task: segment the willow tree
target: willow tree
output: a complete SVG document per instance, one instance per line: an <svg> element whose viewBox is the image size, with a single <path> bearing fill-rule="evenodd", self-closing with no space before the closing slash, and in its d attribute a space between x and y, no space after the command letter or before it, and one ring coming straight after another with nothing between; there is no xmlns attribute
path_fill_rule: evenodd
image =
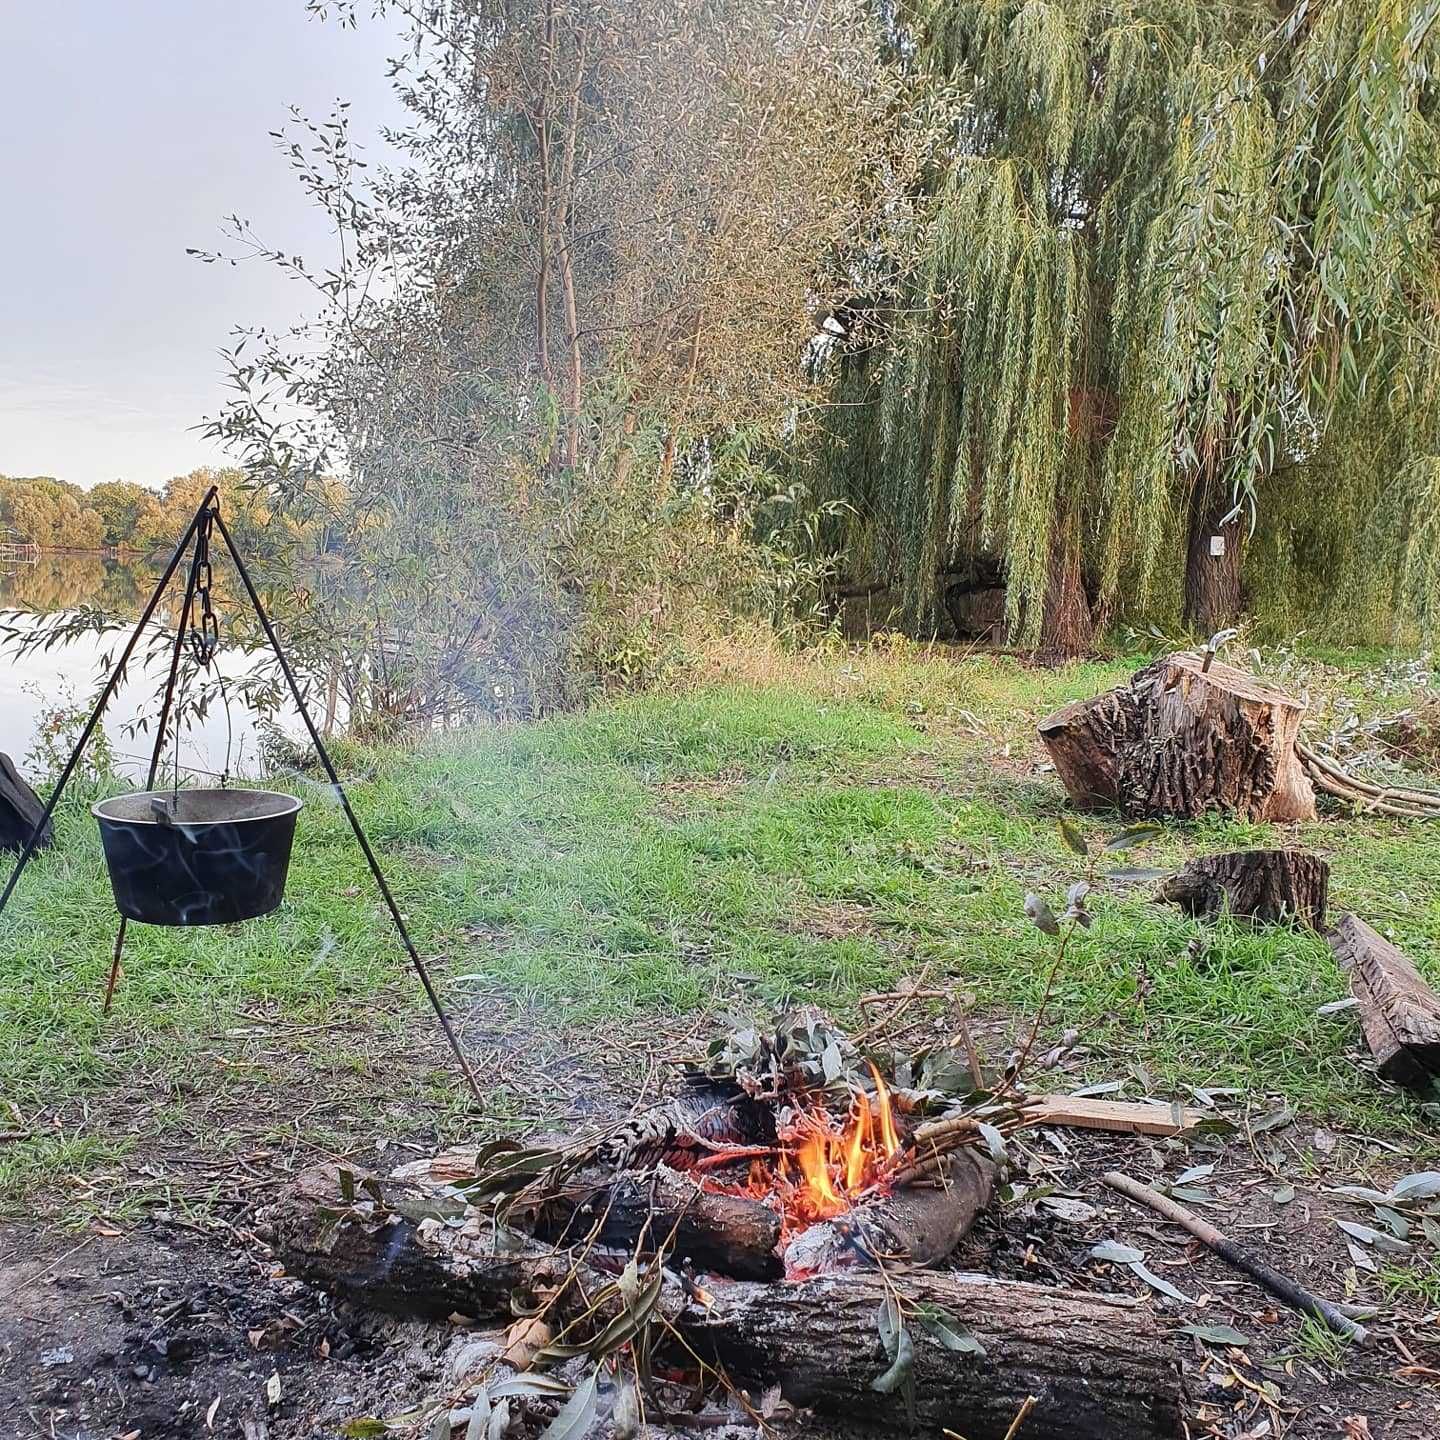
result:
<svg viewBox="0 0 1440 1440"><path fill-rule="evenodd" d="M946 575L989 557L1003 567L1011 636L1062 654L1086 648L1094 619L1182 601L1186 621L1215 629L1240 611L1243 553L1265 560L1254 594L1298 597L1326 565L1330 592L1363 589L1382 606L1433 607L1433 566L1405 535L1434 521L1436 232L1436 0L1335 0L1291 6L1253 0L916 0L901 7L895 48L911 72L917 106L949 105L952 116L900 246L878 242L866 260L881 277L862 324L836 345L839 398L830 449L834 484L855 506L847 543L855 563L898 578L910 625L934 624ZM1366 526L1341 548L1344 524Z"/></svg>

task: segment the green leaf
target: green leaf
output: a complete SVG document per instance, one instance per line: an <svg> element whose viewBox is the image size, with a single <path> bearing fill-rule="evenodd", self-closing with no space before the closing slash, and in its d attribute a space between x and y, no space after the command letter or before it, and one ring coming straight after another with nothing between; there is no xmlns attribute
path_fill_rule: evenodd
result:
<svg viewBox="0 0 1440 1440"><path fill-rule="evenodd" d="M1390 1193L1390 1198L1394 1200L1413 1200L1434 1198L1440 1195L1440 1172L1428 1171L1408 1175L1396 1182Z"/></svg>
<svg viewBox="0 0 1440 1440"><path fill-rule="evenodd" d="M1190 1335L1203 1342L1220 1345L1244 1347L1252 1343L1250 1338L1232 1327L1223 1324L1209 1325L1192 1325L1181 1326L1179 1333Z"/></svg>
<svg viewBox="0 0 1440 1440"><path fill-rule="evenodd" d="M1066 847L1079 856L1089 858L1089 845L1081 830L1070 817L1063 815L1057 821L1060 836Z"/></svg>
<svg viewBox="0 0 1440 1440"><path fill-rule="evenodd" d="M1104 847L1107 852L1117 852L1132 848L1149 840L1163 833L1163 826L1153 822L1142 822L1127 827L1109 838Z"/></svg>
<svg viewBox="0 0 1440 1440"><path fill-rule="evenodd" d="M593 1370L577 1388L547 1428L542 1432L541 1440L582 1440L594 1427L598 1418L597 1390L599 1373Z"/></svg>
<svg viewBox="0 0 1440 1440"><path fill-rule="evenodd" d="M998 1129L981 1121L977 1126L977 1131L984 1140L991 1158L997 1165L1004 1166L1008 1164L1008 1153L1004 1137Z"/></svg>
<svg viewBox="0 0 1440 1440"><path fill-rule="evenodd" d="M376 1440L389 1434L390 1428L385 1421L374 1417L359 1417L346 1422L341 1428L340 1434L348 1440Z"/></svg>
<svg viewBox="0 0 1440 1440"><path fill-rule="evenodd" d="M488 1430L489 1422L494 1408L487 1392L482 1388L474 1398L471 1408L471 1415L465 1431L465 1440L485 1440Z"/></svg>
<svg viewBox="0 0 1440 1440"><path fill-rule="evenodd" d="M1110 1263L1131 1264L1143 1261L1144 1252L1115 1240L1105 1240L1096 1244L1089 1252L1090 1258Z"/></svg>
<svg viewBox="0 0 1440 1440"><path fill-rule="evenodd" d="M1143 1282L1159 1292L1179 1302L1189 1305L1196 1304L1195 1300L1182 1292L1169 1281L1149 1270L1142 1262L1131 1262L1129 1267Z"/></svg>
<svg viewBox="0 0 1440 1440"><path fill-rule="evenodd" d="M880 1326L882 1339L890 1362L887 1369L871 1382L871 1388L879 1393L890 1394L900 1391L905 1398L908 1408L913 1404L914 1384L914 1357L913 1342L892 1298L887 1300L880 1309L885 1322Z"/></svg>
<svg viewBox="0 0 1440 1440"><path fill-rule="evenodd" d="M936 1306L925 1306L918 1311L916 1317L924 1331L946 1349L954 1352L982 1356L986 1354L984 1347L954 1316Z"/></svg>

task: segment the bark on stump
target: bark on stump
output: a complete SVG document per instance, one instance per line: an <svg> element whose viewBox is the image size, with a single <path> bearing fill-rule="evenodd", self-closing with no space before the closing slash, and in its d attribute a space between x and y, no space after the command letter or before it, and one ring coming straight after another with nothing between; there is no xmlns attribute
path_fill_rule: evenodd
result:
<svg viewBox="0 0 1440 1440"><path fill-rule="evenodd" d="M1394 1084L1426 1090L1440 1074L1440 1000L1407 956L1352 913L1342 917L1328 940L1340 966L1348 973L1351 989L1359 1004L1360 1021L1367 1045L1375 1057L1380 1075Z"/></svg>
<svg viewBox="0 0 1440 1440"><path fill-rule="evenodd" d="M1329 871L1326 860L1295 848L1233 852L1201 857L1161 884L1156 898L1176 904L1192 916L1212 919L1225 912L1272 924L1292 920L1318 931L1325 929Z"/></svg>
<svg viewBox="0 0 1440 1440"><path fill-rule="evenodd" d="M19 774L9 756L0 751L0 851L20 852L28 842L44 812L44 806L34 791ZM53 844L53 826L47 822L37 848L45 848Z"/></svg>
<svg viewBox="0 0 1440 1440"><path fill-rule="evenodd" d="M1206 673L1200 655L1177 652L1137 672L1126 685L1095 698L1070 703L1040 722L1039 733L1073 802L1081 809L1114 808L1134 818L1194 818L1211 809L1258 821L1294 821L1315 819L1314 791L1295 749L1304 704L1244 672L1216 661Z"/></svg>
<svg viewBox="0 0 1440 1440"><path fill-rule="evenodd" d="M1001 1440L1028 1394L1040 1400L1023 1428L1027 1440L1172 1440L1180 1435L1181 1381L1173 1351L1151 1312L1132 1301L969 1275L906 1271L886 1282L875 1272L853 1271L796 1282L714 1281L707 1305L667 1283L659 1305L667 1321L695 1352L720 1362L736 1382L759 1389L779 1382L787 1399L851 1421L898 1429L906 1422L902 1399L871 1388L887 1364L875 1321L881 1303L894 1288L910 1303L944 1309L980 1342L984 1356L947 1351L912 1321L916 1420L932 1431L944 1425L974 1440ZM572 1316L608 1279L569 1252L524 1241L503 1246L478 1214L459 1227L421 1219L437 1197L393 1181L380 1182L378 1204L363 1178L345 1196L334 1166L307 1173L260 1217L260 1227L290 1271L395 1313L440 1318L456 1312L480 1319L510 1319L513 1291L559 1290L558 1314Z"/></svg>

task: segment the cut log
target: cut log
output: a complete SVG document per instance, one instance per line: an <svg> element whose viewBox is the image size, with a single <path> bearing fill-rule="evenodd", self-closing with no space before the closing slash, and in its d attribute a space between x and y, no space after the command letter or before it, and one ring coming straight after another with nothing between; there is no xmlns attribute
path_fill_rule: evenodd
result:
<svg viewBox="0 0 1440 1440"><path fill-rule="evenodd" d="M1378 1064L1379 1073L1392 1083L1426 1090L1440 1074L1440 997L1429 987L1408 957L1353 913L1343 916L1328 939L1341 969L1348 973L1351 989L1358 1002L1363 1035Z"/></svg>
<svg viewBox="0 0 1440 1440"><path fill-rule="evenodd" d="M928 1305L953 1317L984 1349L984 1355L956 1354L934 1341L914 1320L909 1323L914 1350L914 1417L918 1433L950 1431L973 1440L1003 1440L1027 1396L1038 1399L1021 1432L1026 1440L1156 1440L1181 1435L1181 1384L1175 1355L1151 1312L1119 1298L1070 1292L969 1274L919 1272L888 1281L873 1273L856 1273L777 1285L738 1284L718 1290L709 1309L689 1308L679 1324L687 1340L699 1353L713 1355L735 1382L759 1389L778 1380L787 1400L898 1434L905 1416L899 1394L879 1394L872 1385L888 1365L877 1333L877 1314L893 1287L908 1305Z"/></svg>
<svg viewBox="0 0 1440 1440"><path fill-rule="evenodd" d="M1042 721L1038 731L1074 804L1083 809L1114 808L1129 816L1194 818L1211 809L1257 821L1296 821L1316 818L1313 788L1295 749L1305 704L1239 670L1215 661L1205 673L1201 656L1178 652L1139 670L1127 685L1090 700L1071 702Z"/></svg>
<svg viewBox="0 0 1440 1440"><path fill-rule="evenodd" d="M1161 884L1156 898L1176 904L1193 916L1213 919L1225 911L1267 923L1295 921L1318 931L1325 929L1329 874L1328 862L1315 855L1294 848L1232 852L1201 857Z"/></svg>
<svg viewBox="0 0 1440 1440"><path fill-rule="evenodd" d="M0 751L0 851L18 852L24 849L44 815L44 805L34 791L20 775L9 756ZM37 848L45 848L53 844L53 826L47 821Z"/></svg>
<svg viewBox="0 0 1440 1440"><path fill-rule="evenodd" d="M932 1272L850 1273L793 1283L715 1282L704 1295L687 1299L678 1285L666 1284L660 1310L686 1347L723 1365L734 1381L760 1390L778 1383L787 1399L848 1420L898 1430L906 1416L901 1396L876 1392L872 1383L887 1367L875 1317L886 1295L897 1292L911 1317L921 1305L942 1310L978 1341L985 1354L956 1353L931 1339L915 1317L908 1322L914 1345L914 1415L932 1433L945 1426L974 1440L1001 1440L1028 1395L1039 1399L1025 1426L1025 1440L1169 1440L1180 1435L1181 1384L1176 1360L1151 1312L1126 1299L1062 1291L985 1277ZM570 1318L605 1281L580 1257L523 1240L501 1245L478 1214L458 1226L419 1218L435 1198L398 1182L382 1182L383 1205L368 1199L368 1182L358 1181L359 1206L349 1204L334 1167L310 1172L259 1218L262 1231L290 1271L392 1312L430 1317L460 1313L484 1320L511 1316L512 1293L557 1292L556 1313Z"/></svg>

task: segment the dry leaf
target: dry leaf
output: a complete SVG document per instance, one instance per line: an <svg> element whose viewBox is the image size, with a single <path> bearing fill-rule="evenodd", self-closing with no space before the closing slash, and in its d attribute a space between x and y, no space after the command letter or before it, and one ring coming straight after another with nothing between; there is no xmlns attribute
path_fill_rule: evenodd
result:
<svg viewBox="0 0 1440 1440"><path fill-rule="evenodd" d="M282 1392L281 1378L278 1371L273 1371L266 1383L265 1390L268 1403L273 1407L280 1403Z"/></svg>
<svg viewBox="0 0 1440 1440"><path fill-rule="evenodd" d="M520 1372L529 1368L537 1352L553 1340L553 1330L541 1317L523 1317L515 1322L507 1332L501 1360Z"/></svg>
<svg viewBox="0 0 1440 1440"><path fill-rule="evenodd" d="M1343 1418L1341 1423L1345 1440L1374 1440L1366 1417L1362 1415L1352 1415Z"/></svg>
<svg viewBox="0 0 1440 1440"><path fill-rule="evenodd" d="M221 1396L217 1395L208 1408L206 1413L205 1424L207 1429L214 1430L214 1421L221 1402Z"/></svg>

